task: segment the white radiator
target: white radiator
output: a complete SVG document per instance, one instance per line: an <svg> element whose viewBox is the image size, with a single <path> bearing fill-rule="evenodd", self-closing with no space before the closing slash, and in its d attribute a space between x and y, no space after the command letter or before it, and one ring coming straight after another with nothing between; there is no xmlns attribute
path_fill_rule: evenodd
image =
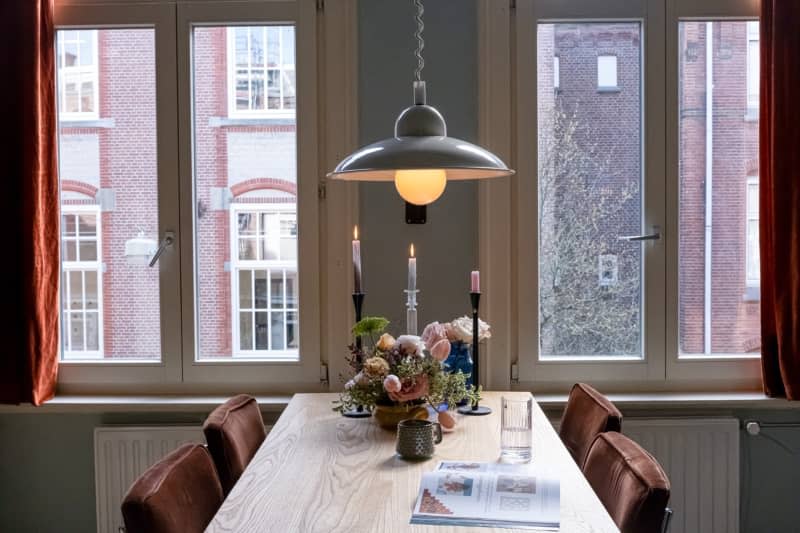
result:
<svg viewBox="0 0 800 533"><path fill-rule="evenodd" d="M120 507L123 498L134 481L150 466L184 443L191 442L206 442L200 426L150 427L109 427L95 427L94 442L95 482L97 529L98 533L119 533L124 525Z"/></svg>
<svg viewBox="0 0 800 533"><path fill-rule="evenodd" d="M740 497L739 480L739 421L735 418L691 419L655 419L625 418L622 425L623 433L635 440L657 458L671 481L670 506L674 512L669 533L739 533L739 501Z"/></svg>

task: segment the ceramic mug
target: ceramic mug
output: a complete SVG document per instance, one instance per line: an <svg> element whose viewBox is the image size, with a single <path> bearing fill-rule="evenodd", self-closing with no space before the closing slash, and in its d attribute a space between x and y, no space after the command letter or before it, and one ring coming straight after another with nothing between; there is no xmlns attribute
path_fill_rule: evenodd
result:
<svg viewBox="0 0 800 533"><path fill-rule="evenodd" d="M397 441L396 450L399 455L406 459L426 459L434 456L435 444L441 443L442 439L442 429L439 423L427 420L415 419L408 419L400 422L397 427Z"/></svg>

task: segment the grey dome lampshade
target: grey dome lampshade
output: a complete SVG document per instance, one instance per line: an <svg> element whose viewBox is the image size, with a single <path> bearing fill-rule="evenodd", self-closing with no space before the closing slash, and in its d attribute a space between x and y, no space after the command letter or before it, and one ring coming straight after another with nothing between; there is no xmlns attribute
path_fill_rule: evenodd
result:
<svg viewBox="0 0 800 533"><path fill-rule="evenodd" d="M447 136L446 124L441 114L434 108L426 104L425 81L414 81L414 96L415 104L402 111L396 120L394 137L381 140L358 149L340 162L328 177L334 179L361 181L393 181L397 170L441 169L445 171L447 180L468 180L509 176L515 173L498 157L485 149L463 140Z"/></svg>

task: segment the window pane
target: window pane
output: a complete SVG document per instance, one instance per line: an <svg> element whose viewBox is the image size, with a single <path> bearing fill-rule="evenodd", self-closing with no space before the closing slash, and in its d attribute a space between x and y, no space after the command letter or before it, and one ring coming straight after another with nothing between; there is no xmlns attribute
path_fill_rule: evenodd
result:
<svg viewBox="0 0 800 533"><path fill-rule="evenodd" d="M612 88L617 87L617 56L598 56L597 65L598 87L605 87Z"/></svg>
<svg viewBox="0 0 800 533"><path fill-rule="evenodd" d="M538 84L539 324L541 357L574 356L642 356L642 243L619 240L620 235L640 234L642 230L641 89L641 29L639 23L609 23L542 23L538 27ZM604 52L614 51L613 60L625 62L625 92L599 93L594 83L601 43ZM553 91L553 56L559 56L560 91Z"/></svg>
<svg viewBox="0 0 800 533"><path fill-rule="evenodd" d="M223 358L241 355L270 359L272 350L281 350L280 357L285 358L286 329L271 333L271 309L297 309L298 286L295 273L288 285L283 281L284 271L297 272L296 185L296 122L293 115L270 115L270 110L281 111L281 90L288 91L288 85L280 83L285 72L281 62L292 61L292 73L288 76L294 91L294 30L292 25L238 27L206 26L193 28L194 193L196 205L195 238L198 333L198 359ZM240 111L246 117L259 116L258 122L238 124L235 128L219 127L211 118ZM266 69L237 68L249 43L251 50L250 62L265 64ZM227 108L219 108L229 95L233 95ZM270 346L270 339L280 339L280 347ZM235 44L228 49L229 32L234 32L231 38ZM225 58L225 68L219 68L219 57ZM244 318L248 308L257 311ZM262 47L261 58L253 50ZM291 349L298 353L296 343Z"/></svg>
<svg viewBox="0 0 800 533"><path fill-rule="evenodd" d="M297 349L298 345L298 317L297 313L289 312L291 313L287 313L287 349Z"/></svg>
<svg viewBox="0 0 800 533"><path fill-rule="evenodd" d="M757 184L748 189L748 184L758 172L758 117L748 114L748 21L683 21L679 27L679 98L680 157L679 166L679 339L681 352L685 354L732 354L758 351L760 346L760 319L758 279L754 279L757 255ZM748 205L748 190L755 201ZM747 213L751 205L756 212Z"/></svg>
<svg viewBox="0 0 800 533"><path fill-rule="evenodd" d="M155 31L150 28L59 30L56 37L60 49L76 55L66 59L57 72L58 84L67 93L59 98L59 176L61 180L62 241L64 267L62 283L68 286L62 302L62 319L65 324L62 360L136 358L157 361L161 355L159 271L125 256L126 242L137 237L140 231L155 242L158 235L158 180L157 173L155 87ZM113 119L115 127L102 129L74 124L85 118ZM95 117L64 115L68 113L96 113Z"/></svg>
<svg viewBox="0 0 800 533"><path fill-rule="evenodd" d="M275 313L271 313L271 345L273 350L285 350L284 339L284 313L280 312Z"/></svg>

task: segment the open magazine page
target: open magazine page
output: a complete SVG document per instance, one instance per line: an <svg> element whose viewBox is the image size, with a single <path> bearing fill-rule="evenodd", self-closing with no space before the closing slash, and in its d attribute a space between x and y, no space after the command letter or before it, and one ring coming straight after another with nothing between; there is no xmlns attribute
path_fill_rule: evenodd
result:
<svg viewBox="0 0 800 533"><path fill-rule="evenodd" d="M424 474L411 523L513 527L520 528L547 528L558 529L560 522L560 488L558 479L527 465L518 465L466 462L441 462L434 471Z"/></svg>

